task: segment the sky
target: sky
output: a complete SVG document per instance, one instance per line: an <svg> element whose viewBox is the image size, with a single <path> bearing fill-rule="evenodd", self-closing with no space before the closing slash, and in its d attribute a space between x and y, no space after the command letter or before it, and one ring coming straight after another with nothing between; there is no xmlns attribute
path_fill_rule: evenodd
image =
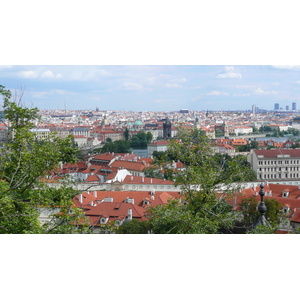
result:
<svg viewBox="0 0 300 300"><path fill-rule="evenodd" d="M36 107L40 109L92 109L133 111L173 111L183 109L188 109L193 111L214 110L250 110L253 104L262 109L272 110L277 102L284 110L288 104L291 110L292 102L296 102L298 109L300 104L300 66L286 65L0 65L0 83L15 93L24 90L23 99L26 105Z"/></svg>

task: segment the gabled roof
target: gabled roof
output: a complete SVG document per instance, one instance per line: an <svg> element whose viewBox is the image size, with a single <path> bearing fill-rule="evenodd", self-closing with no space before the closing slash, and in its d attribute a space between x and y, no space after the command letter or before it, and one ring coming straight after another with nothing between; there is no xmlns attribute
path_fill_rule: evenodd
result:
<svg viewBox="0 0 300 300"><path fill-rule="evenodd" d="M88 177L85 181L88 182L98 182L99 180L98 176L94 174L93 174L89 176Z"/></svg>

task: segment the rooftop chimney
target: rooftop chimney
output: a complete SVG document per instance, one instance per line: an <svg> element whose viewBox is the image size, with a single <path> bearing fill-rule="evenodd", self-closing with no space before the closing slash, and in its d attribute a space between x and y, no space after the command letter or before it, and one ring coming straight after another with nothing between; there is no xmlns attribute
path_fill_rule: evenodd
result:
<svg viewBox="0 0 300 300"><path fill-rule="evenodd" d="M128 220L131 221L132 219L132 209L128 209Z"/></svg>

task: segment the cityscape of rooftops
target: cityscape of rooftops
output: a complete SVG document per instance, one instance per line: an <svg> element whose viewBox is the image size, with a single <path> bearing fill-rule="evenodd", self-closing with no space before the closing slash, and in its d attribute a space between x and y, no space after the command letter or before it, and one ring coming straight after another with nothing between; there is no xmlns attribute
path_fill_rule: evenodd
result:
<svg viewBox="0 0 300 300"><path fill-rule="evenodd" d="M28 66L22 65L18 66L2 65L0 69L0 83L13 92L22 90L24 105L37 107L41 110L90 110L111 111L131 111L136 112L147 111L170 112L185 109L191 111L252 111L254 105L258 111L294 111L299 101L300 79L300 66L271 65L269 66L249 65L156 65L113 66L106 65L101 66L83 65L74 66L50 65L45 66L37 65Z"/></svg>

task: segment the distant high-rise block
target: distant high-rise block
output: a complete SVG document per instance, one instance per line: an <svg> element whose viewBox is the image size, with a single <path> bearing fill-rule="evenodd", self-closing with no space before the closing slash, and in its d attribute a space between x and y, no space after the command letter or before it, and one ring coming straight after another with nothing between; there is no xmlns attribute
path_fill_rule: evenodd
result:
<svg viewBox="0 0 300 300"><path fill-rule="evenodd" d="M296 110L296 102L293 102L292 105L292 110Z"/></svg>
<svg viewBox="0 0 300 300"><path fill-rule="evenodd" d="M276 103L274 105L274 110L279 110L279 105L280 104Z"/></svg>
<svg viewBox="0 0 300 300"><path fill-rule="evenodd" d="M286 110L288 111L289 110L289 106L287 104L286 106Z"/></svg>
<svg viewBox="0 0 300 300"><path fill-rule="evenodd" d="M252 114L256 114L257 111L256 106L257 105L252 105Z"/></svg>
<svg viewBox="0 0 300 300"><path fill-rule="evenodd" d="M182 109L181 108L180 113L189 113L189 110L187 109Z"/></svg>

